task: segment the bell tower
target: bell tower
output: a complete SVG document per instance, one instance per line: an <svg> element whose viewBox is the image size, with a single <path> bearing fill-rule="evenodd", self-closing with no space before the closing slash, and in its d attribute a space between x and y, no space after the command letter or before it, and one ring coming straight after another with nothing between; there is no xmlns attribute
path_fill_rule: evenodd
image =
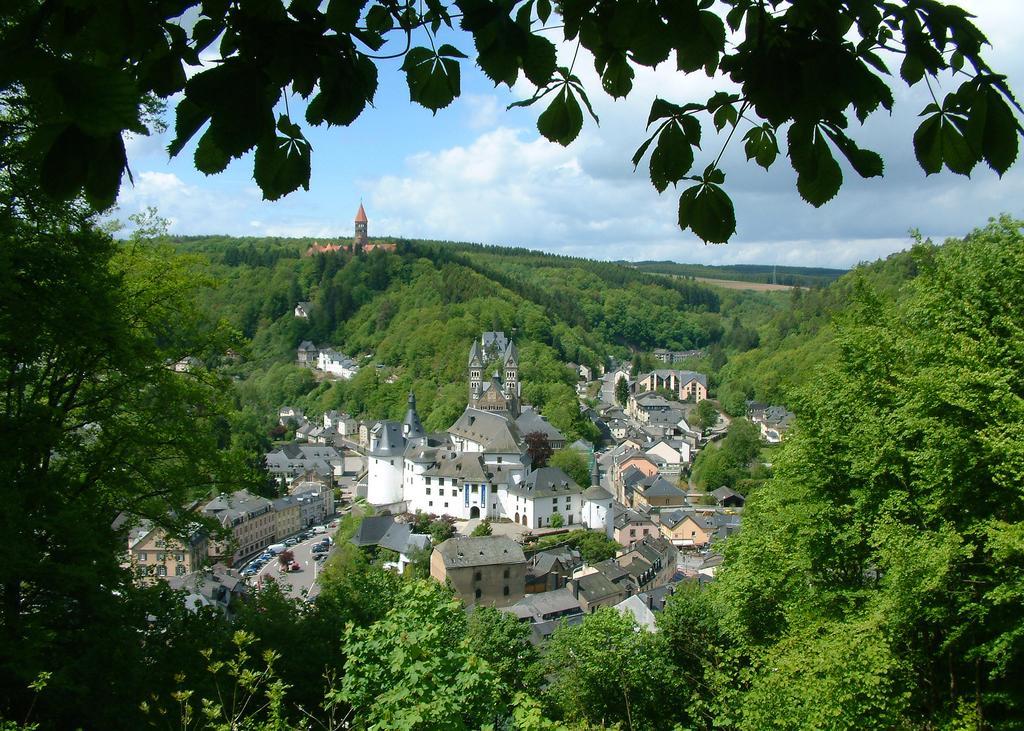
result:
<svg viewBox="0 0 1024 731"><path fill-rule="evenodd" d="M469 401L471 406L477 402L482 393L482 376L483 360L481 356L479 344L474 340L470 350L468 363L469 377Z"/></svg>
<svg viewBox="0 0 1024 731"><path fill-rule="evenodd" d="M365 246L368 242L368 220L364 208L361 202L355 218L354 241L354 248L359 248Z"/></svg>

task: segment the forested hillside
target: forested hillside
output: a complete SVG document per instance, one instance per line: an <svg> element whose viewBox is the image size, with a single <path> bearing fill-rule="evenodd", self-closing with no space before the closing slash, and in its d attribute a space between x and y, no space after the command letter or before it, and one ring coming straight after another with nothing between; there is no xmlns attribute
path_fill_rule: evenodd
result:
<svg viewBox="0 0 1024 731"><path fill-rule="evenodd" d="M713 279L724 279L805 287L819 287L828 285L844 274L846 270L836 269L765 265L726 265L712 266L693 264L686 264L670 261L641 261L639 262L619 262L625 265L641 271L666 274L685 277L701 277Z"/></svg>
<svg viewBox="0 0 1024 731"><path fill-rule="evenodd" d="M721 292L695 282L644 273L621 265L556 256L532 251L443 242L399 242L396 252L340 253L302 257L309 240L256 240L190 237L172 240L179 251L201 255L219 286L207 289L202 303L211 318L226 318L248 342L241 363L228 366L238 381L239 404L254 418L268 418L284 402L315 413L333 408L372 418L401 417L407 393L414 390L427 429L446 429L466 405L466 358L470 342L486 329L510 332L520 350L525 399L539 407L557 427L572 435L593 438L592 427L579 416L574 386L577 376L563 364L574 361L598 369L611 355L627 360L653 348L706 349L708 356L688 366L712 371L716 364L757 344L756 330L788 306L785 293ZM358 359L363 368L353 380L317 383L310 371L293 365L296 346L304 340L332 346ZM293 307L299 300L313 303L309 319L294 318Z"/></svg>

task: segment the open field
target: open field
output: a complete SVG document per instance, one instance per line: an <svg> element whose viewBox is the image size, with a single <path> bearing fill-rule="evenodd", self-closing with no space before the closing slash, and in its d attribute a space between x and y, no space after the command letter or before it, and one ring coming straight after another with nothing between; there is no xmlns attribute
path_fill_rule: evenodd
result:
<svg viewBox="0 0 1024 731"><path fill-rule="evenodd" d="M695 280L707 284L717 286L728 289L747 290L766 292L769 291L786 291L794 289L794 286L787 285L720 279L701 277L694 277Z"/></svg>

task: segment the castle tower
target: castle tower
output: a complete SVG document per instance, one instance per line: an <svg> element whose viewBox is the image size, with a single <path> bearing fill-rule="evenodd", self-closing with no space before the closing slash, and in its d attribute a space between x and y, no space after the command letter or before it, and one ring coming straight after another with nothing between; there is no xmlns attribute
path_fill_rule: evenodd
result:
<svg viewBox="0 0 1024 731"><path fill-rule="evenodd" d="M367 235L368 220L364 208L361 202L355 218L354 248L365 246L368 242L368 233Z"/></svg>
<svg viewBox="0 0 1024 731"><path fill-rule="evenodd" d="M473 405L479 398L482 392L482 375L483 361L478 343L475 339L470 350L468 363L469 377L469 397L470 405Z"/></svg>
<svg viewBox="0 0 1024 731"><path fill-rule="evenodd" d="M414 393L411 390L408 397L408 407L403 426L403 435L408 441L421 440L427 435L420 421L416 407L416 402Z"/></svg>

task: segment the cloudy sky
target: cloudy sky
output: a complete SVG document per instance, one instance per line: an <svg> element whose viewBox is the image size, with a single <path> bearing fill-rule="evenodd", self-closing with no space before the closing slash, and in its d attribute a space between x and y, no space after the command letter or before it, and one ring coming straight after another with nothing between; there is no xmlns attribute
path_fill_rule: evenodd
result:
<svg viewBox="0 0 1024 731"><path fill-rule="evenodd" d="M335 237L351 236L353 217L361 199L369 216L370 235L467 241L523 247L602 259L658 259L715 264L752 263L842 267L877 258L908 246L911 228L937 239L963 234L1001 212L1024 218L1024 164L1019 162L1001 179L982 164L969 179L946 172L925 178L913 155L911 140L919 112L930 100L923 84L897 87L894 114L878 113L853 134L860 144L881 152L887 165L884 179L862 180L846 168L840 196L817 210L801 201L795 190L795 174L783 157L768 172L745 163L738 134L722 161L739 220L737 234L729 245L706 245L674 224L679 191L670 188L660 196L648 180L645 160L635 173L629 158L646 137L644 123L655 95L677 102L704 99L723 84L700 75L680 76L669 63L639 73L629 99L614 101L602 93L591 63L581 57L574 67L587 86L601 125L588 120L579 138L567 148L546 141L536 131L537 108L506 110L508 103L533 93L526 85L496 89L477 69L463 65L462 98L436 115L410 104L399 62L381 68L381 85L374 104L350 127L306 130L314 149L311 187L276 202L265 202L251 178L251 155L234 162L223 174L206 177L192 168L193 145L172 161L164 152L170 135L132 138L127 145L135 185L125 183L118 202L121 218L147 206L156 206L174 233ZM1024 96L1024 13L1018 0L973 0L965 3L992 44L986 58ZM706 125L703 153L698 153L695 171L712 161L720 146Z"/></svg>

